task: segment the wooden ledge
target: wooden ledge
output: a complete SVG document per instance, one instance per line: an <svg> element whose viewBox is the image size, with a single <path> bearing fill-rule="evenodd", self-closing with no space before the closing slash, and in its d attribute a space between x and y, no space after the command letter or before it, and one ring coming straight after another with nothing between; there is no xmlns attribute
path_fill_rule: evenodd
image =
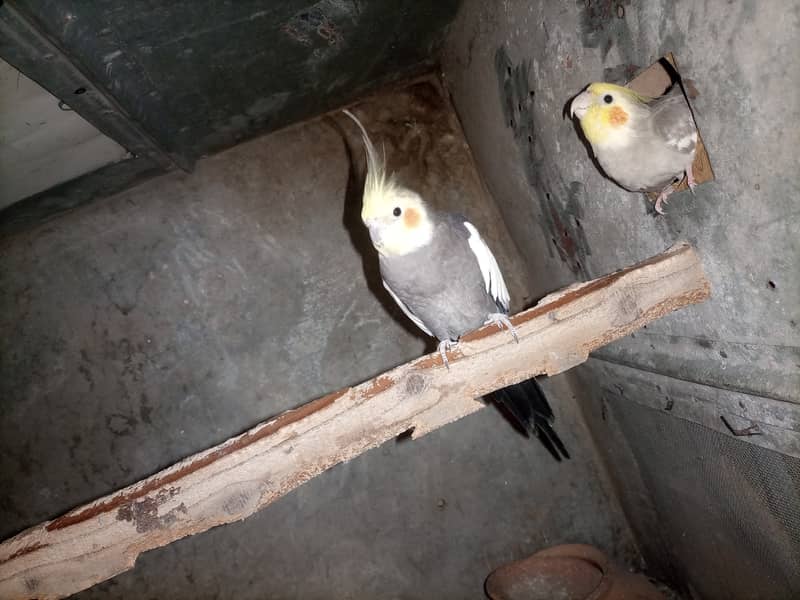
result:
<svg viewBox="0 0 800 600"><path fill-rule="evenodd" d="M436 353L398 367L357 386L334 392L258 425L243 434L186 459L146 479L30 529L0 544L0 598L58 598L70 595L132 568L139 554L211 528L245 518L334 465L353 458L410 429L415 438L484 407L478 398L492 391L539 374L555 375L584 361L592 351L619 338L672 311L708 299L711 290L695 250L682 243L653 258L610 275L551 294L533 308L511 318L519 332L519 344L513 343L508 333L488 326L465 337L451 356L449 371L445 369Z"/></svg>

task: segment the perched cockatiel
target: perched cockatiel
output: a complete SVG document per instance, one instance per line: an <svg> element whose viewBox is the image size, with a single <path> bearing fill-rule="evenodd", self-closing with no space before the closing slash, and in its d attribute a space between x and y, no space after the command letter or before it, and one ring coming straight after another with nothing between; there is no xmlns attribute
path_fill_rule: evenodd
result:
<svg viewBox="0 0 800 600"><path fill-rule="evenodd" d="M629 191L660 191L654 210L663 215L662 205L674 189L673 183L681 181L685 172L689 187L693 190L695 183L692 170L698 136L692 113L679 87L675 84L671 91L655 100L640 95L628 88L607 83L593 83L571 101L570 114L578 118L583 132L601 166L607 175Z"/></svg>
<svg viewBox="0 0 800 600"><path fill-rule="evenodd" d="M352 113L344 110L361 131L366 151L367 167L361 216L379 256L380 268L384 287L411 321L425 333L438 339L443 363L447 365L447 351L463 334L489 323L496 323L501 329L505 324L516 340L516 332L508 317L509 295L497 262L475 227L461 216L435 211L416 193L402 186L386 172L384 161L380 159L364 127ZM554 415L538 383L532 379L496 392L495 397L528 434L536 435L557 460L570 457L551 425Z"/></svg>

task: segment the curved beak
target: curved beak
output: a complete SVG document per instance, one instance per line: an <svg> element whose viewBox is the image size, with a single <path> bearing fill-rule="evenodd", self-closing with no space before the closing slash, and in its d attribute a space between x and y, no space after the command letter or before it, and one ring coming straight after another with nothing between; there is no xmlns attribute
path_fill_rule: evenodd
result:
<svg viewBox="0 0 800 600"><path fill-rule="evenodd" d="M584 91L573 99L570 106L570 117L576 116L580 119L582 119L586 112L592 105L592 96L588 91Z"/></svg>
<svg viewBox="0 0 800 600"><path fill-rule="evenodd" d="M363 220L368 229L370 237L374 247L380 251L382 244L382 238L381 234L382 228L380 227L381 223L379 218L371 218Z"/></svg>

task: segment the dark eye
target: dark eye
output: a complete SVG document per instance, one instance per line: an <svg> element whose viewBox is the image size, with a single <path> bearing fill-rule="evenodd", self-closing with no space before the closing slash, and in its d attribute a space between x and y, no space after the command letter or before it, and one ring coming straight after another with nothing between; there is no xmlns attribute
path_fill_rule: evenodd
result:
<svg viewBox="0 0 800 600"><path fill-rule="evenodd" d="M393 211L393 215L396 217L398 217L401 215L402 211L400 207L395 207Z"/></svg>
<svg viewBox="0 0 800 600"><path fill-rule="evenodd" d="M603 99L606 104L610 104L613 102L613 98L610 94L606 94Z"/></svg>

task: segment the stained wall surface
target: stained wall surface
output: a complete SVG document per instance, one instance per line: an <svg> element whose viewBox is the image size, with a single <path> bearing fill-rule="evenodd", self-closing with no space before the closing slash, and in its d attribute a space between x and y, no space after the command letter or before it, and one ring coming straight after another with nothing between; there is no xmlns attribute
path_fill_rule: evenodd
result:
<svg viewBox="0 0 800 600"><path fill-rule="evenodd" d="M283 0L276 2L249 0L210 3L185 0L135 3L105 0L87 3L76 0L19 0L14 8L42 34L55 42L89 76L98 89L112 96L162 148L190 159L323 112L355 98L375 84L402 77L434 61L447 24L452 20L459 3L455 0L426 3L343 0Z"/></svg>
<svg viewBox="0 0 800 600"><path fill-rule="evenodd" d="M290 127L199 162L193 174L172 173L0 241L0 535L4 537L139 479L302 402L365 379L432 348L390 302L377 277L377 261L360 220L358 180L364 152L353 124L341 114ZM556 425L574 459L557 464L538 443L519 437L496 409L488 408L416 441L392 442L325 473L249 519L143 554L135 569L77 596L85 598L481 598L484 577L496 566L558 542L591 542L628 561L638 557L626 523L611 496L571 389L562 379L544 383L558 417ZM389 91L355 108L403 181L441 208L461 210L480 228L497 255L517 307L529 301L532 288L518 251L482 184L446 95L430 80Z"/></svg>
<svg viewBox="0 0 800 600"><path fill-rule="evenodd" d="M40 181L41 187L23 189L0 214L0 232L16 231L96 198L112 195L154 176L176 169L191 171L196 160L249 139L316 116L356 100L387 84L429 72L435 66L447 28L458 8L458 0L431 2L398 2L394 0L271 0L132 2L120 0L19 0L0 4L0 57L66 104L90 124L131 153L129 160L107 164L89 173L72 168L63 178ZM36 122L49 120L45 111L30 107ZM89 153L88 147L64 164Z"/></svg>
<svg viewBox="0 0 800 600"><path fill-rule="evenodd" d="M789 1L615 2L607 1L464 3L452 28L444 59L444 76L479 168L520 251L536 296L568 282L592 278L658 253L681 239L697 246L714 290L711 301L672 315L600 351L572 377L599 448L605 453L624 507L637 533L650 569L702 598L787 598L799 596L800 516L797 511L800 449L800 239L798 157L800 102L793 91L800 85L799 5ZM622 83L669 51L675 54L683 76L697 92L692 104L717 180L671 198L664 216L656 216L644 195L625 192L600 174L564 111L569 100L593 80ZM758 435L733 435L755 424Z"/></svg>

